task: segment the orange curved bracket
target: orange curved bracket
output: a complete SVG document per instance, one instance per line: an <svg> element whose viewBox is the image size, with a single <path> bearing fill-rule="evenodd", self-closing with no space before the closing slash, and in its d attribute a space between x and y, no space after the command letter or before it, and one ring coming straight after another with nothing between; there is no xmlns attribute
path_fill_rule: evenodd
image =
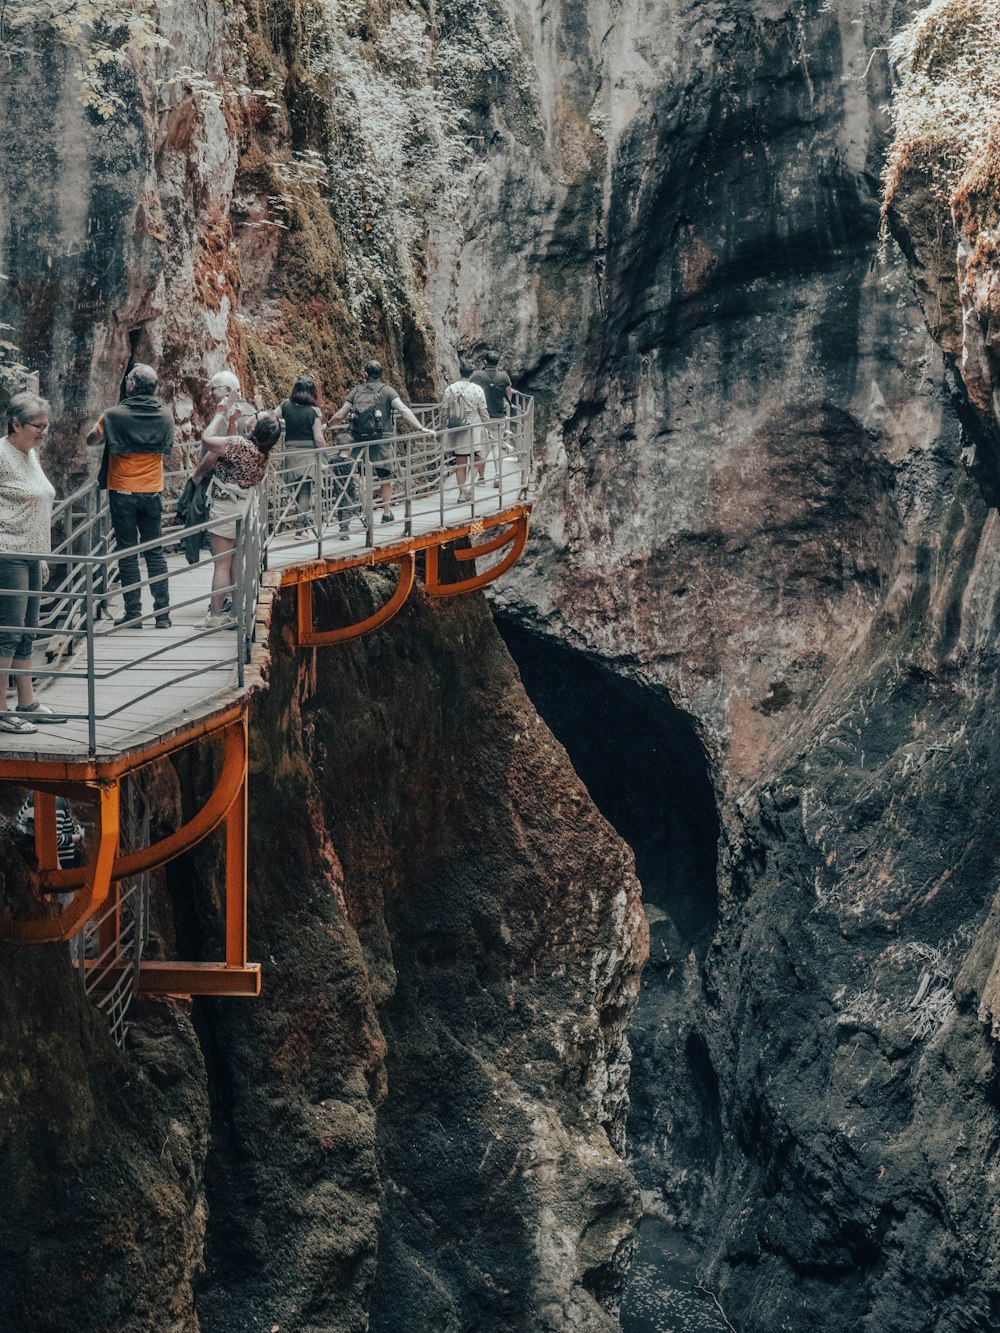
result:
<svg viewBox="0 0 1000 1333"><path fill-rule="evenodd" d="M39 920L9 921L0 922L0 938L12 943L28 944L64 941L73 937L87 919L100 909L107 898L112 882L119 837L119 785L117 781L96 788L96 824L93 855L87 865L69 873L78 876L82 890L57 916Z"/></svg>
<svg viewBox="0 0 1000 1333"><path fill-rule="evenodd" d="M444 584L440 583L438 553L438 546L429 547L426 552L425 581L425 592L430 597L443 597L459 595L482 588L499 577L516 563L525 546L528 534L528 517L526 513L518 516L511 525L482 545L454 551L457 560L464 561L474 560L479 556L492 553L510 542L512 547L497 564L487 571L459 581Z"/></svg>
<svg viewBox="0 0 1000 1333"><path fill-rule="evenodd" d="M298 642L300 647L322 647L351 640L379 628L396 615L406 601L414 585L416 564L415 553L410 551L400 553L400 570L396 590L384 606L364 620L335 630L316 631L313 627L312 581L298 583Z"/></svg>
<svg viewBox="0 0 1000 1333"><path fill-rule="evenodd" d="M244 788L247 770L247 718L245 712L240 719L225 730L222 773L210 798L194 817L179 829L153 845L115 857L110 878L116 881L140 874L163 865L178 855L190 849L212 832L226 816L231 807ZM39 877L44 890L49 892L74 890L85 887L88 867L42 872Z"/></svg>

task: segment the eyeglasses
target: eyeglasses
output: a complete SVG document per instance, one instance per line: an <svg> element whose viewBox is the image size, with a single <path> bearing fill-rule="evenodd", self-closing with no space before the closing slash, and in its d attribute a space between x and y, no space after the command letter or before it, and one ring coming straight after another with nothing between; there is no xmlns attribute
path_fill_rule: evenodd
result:
<svg viewBox="0 0 1000 1333"><path fill-rule="evenodd" d="M26 425L30 426L41 434L48 432L50 428L50 422L43 423L27 422Z"/></svg>

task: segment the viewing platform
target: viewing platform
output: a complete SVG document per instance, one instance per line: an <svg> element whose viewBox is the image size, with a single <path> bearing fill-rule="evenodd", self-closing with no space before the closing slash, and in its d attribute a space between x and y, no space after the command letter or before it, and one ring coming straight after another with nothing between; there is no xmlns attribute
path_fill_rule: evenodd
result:
<svg viewBox="0 0 1000 1333"><path fill-rule="evenodd" d="M533 400L515 393L509 417L476 429L486 477L458 492L452 449L468 432L442 429L440 404L411 409L435 434L396 435L392 440L391 520L383 520L384 463L370 446L342 439L328 446L276 451L237 531L230 599L231 625L204 627L214 559L202 545L213 520L185 528L167 526L185 476L168 477L163 539L134 551L161 545L167 553L171 627L155 629L151 610L140 624L113 625L123 607L105 493L87 486L56 508L49 580L43 599L33 672L38 697L66 722L40 725L31 735L0 734L0 780L35 790L35 839L42 913L29 918L0 916L0 939L23 944L73 939L83 973L93 969L82 951L81 932L141 877L193 846L224 821L227 830L226 963L135 963L138 989L213 994L257 994L260 968L246 960L246 786L249 707L268 652L271 598L280 587L295 586L297 646L313 648L340 643L377 629L401 609L414 585L417 555L424 553L424 594L446 598L481 588L513 565L526 544L533 449ZM220 745L221 766L215 791L190 823L153 845L122 848L122 786L145 765L194 743ZM385 564L398 567L396 589L383 606L360 623L317 630L313 621L312 585L347 569ZM87 810L86 864L60 869L55 850L55 798L59 794ZM439 553L449 545L466 577L439 579ZM151 603L148 578L139 582L145 609ZM122 930L119 909L104 941ZM181 539L197 553L192 564L180 547Z"/></svg>

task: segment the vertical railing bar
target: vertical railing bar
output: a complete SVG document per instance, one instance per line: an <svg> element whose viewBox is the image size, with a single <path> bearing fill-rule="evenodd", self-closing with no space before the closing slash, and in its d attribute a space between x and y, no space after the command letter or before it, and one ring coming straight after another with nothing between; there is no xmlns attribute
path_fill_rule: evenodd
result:
<svg viewBox="0 0 1000 1333"><path fill-rule="evenodd" d="M236 547L238 567L236 582L237 632L237 683L241 689L244 685L245 638L246 630L246 567L244 541L246 522L245 517L237 517L236 522Z"/></svg>
<svg viewBox="0 0 1000 1333"><path fill-rule="evenodd" d="M96 715L95 644L94 640L95 606L93 565L88 558L86 564L86 624L87 670L88 724L88 744L91 755L96 754Z"/></svg>
<svg viewBox="0 0 1000 1333"><path fill-rule="evenodd" d="M411 537L413 532L412 519L412 489L411 485L412 465L412 440L407 440L405 448L405 457L406 455L404 482L404 536Z"/></svg>
<svg viewBox="0 0 1000 1333"><path fill-rule="evenodd" d="M364 494L364 513L367 536L367 543L369 547L374 547L375 543L374 516L374 474L371 461L369 444L365 444L363 458Z"/></svg>
<svg viewBox="0 0 1000 1333"><path fill-rule="evenodd" d="M438 438L439 446L439 526L443 528L445 524L445 493L448 480L448 469L446 462L448 451L446 430L442 430Z"/></svg>

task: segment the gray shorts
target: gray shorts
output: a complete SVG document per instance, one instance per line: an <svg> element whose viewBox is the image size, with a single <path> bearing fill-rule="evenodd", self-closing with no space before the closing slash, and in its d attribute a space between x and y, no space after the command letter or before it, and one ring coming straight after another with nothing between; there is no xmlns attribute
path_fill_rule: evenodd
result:
<svg viewBox="0 0 1000 1333"><path fill-rule="evenodd" d="M40 597L30 595L41 591L41 560L3 554L0 558L0 588L13 591L0 591L0 656L21 660L30 658L39 616Z"/></svg>

